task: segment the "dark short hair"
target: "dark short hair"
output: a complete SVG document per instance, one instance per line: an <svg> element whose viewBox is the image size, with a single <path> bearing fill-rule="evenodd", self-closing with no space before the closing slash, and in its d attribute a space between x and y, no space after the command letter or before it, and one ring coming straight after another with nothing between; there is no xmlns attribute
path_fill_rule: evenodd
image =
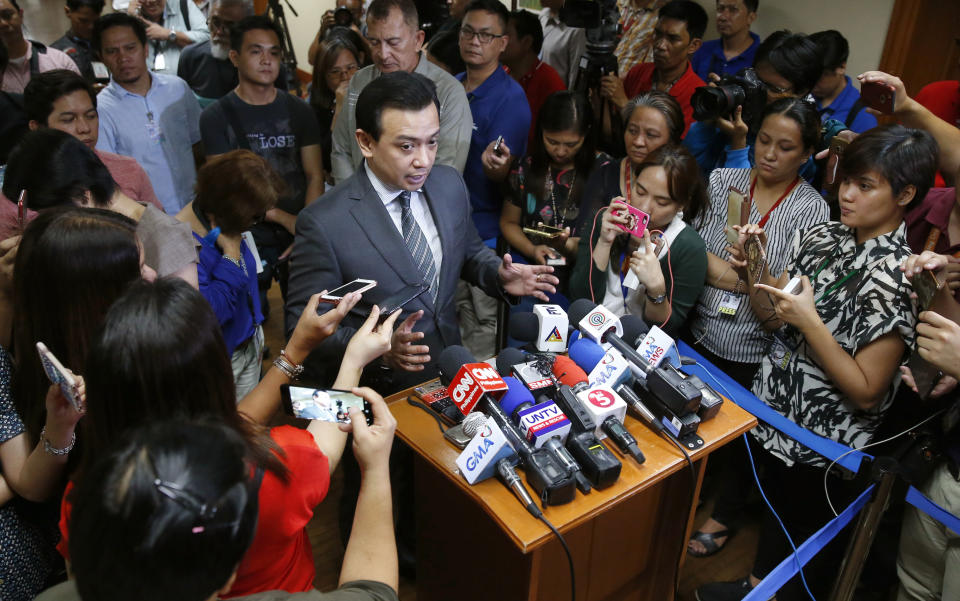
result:
<svg viewBox="0 0 960 601"><path fill-rule="evenodd" d="M102 52L102 36L104 32L113 27L130 27L142 45L146 45L147 39L146 28L142 21L124 12L114 12L99 17L94 25L92 37L92 47L101 52Z"/></svg>
<svg viewBox="0 0 960 601"><path fill-rule="evenodd" d="M276 203L285 190L284 181L270 166L267 160L249 150L242 149L228 152L208 160L197 172L195 206L203 212L214 214L217 225L225 235L239 234L250 227L253 221Z"/></svg>
<svg viewBox="0 0 960 601"><path fill-rule="evenodd" d="M669 18L682 21L686 24L686 28L691 40L696 39L702 39L704 35L708 21L708 17L706 12L700 4L691 0L672 0L661 8L658 14L658 18Z"/></svg>
<svg viewBox="0 0 960 601"><path fill-rule="evenodd" d="M9 0L14 7L18 12L22 11L22 10L19 6L16 0Z"/></svg>
<svg viewBox="0 0 960 601"><path fill-rule="evenodd" d="M849 144L841 159L841 167L846 177L859 177L870 171L877 171L889 182L894 196L898 196L907 186L914 185L917 191L905 210L910 210L922 202L934 181L938 163L939 148L932 136L924 130L907 128L901 125L884 125L873 128L858 136Z"/></svg>
<svg viewBox="0 0 960 601"><path fill-rule="evenodd" d="M66 0L66 6L71 10L77 10L84 7L89 7L98 15L103 11L105 4L104 0Z"/></svg>
<svg viewBox="0 0 960 601"><path fill-rule="evenodd" d="M809 35L809 37L817 46L821 52L823 69L835 69L846 63L849 53L849 45L847 40L839 31L833 30L826 30Z"/></svg>
<svg viewBox="0 0 960 601"><path fill-rule="evenodd" d="M21 191L27 190L27 207L38 211L61 205L81 202L89 191L94 205L105 206L111 201L117 187L109 171L96 154L80 141L69 134L50 128L41 128L26 134L10 155L3 184L3 193L9 200L17 200Z"/></svg>
<svg viewBox="0 0 960 601"><path fill-rule="evenodd" d="M333 109L335 102L335 92L329 89L325 78L328 71L332 68L342 51L346 50L352 54L359 68L363 66L361 60L362 51L358 49L350 38L339 35L327 37L321 41L314 56L314 71L312 75L312 83L309 102L318 112L325 109Z"/></svg>
<svg viewBox="0 0 960 601"><path fill-rule="evenodd" d="M744 0L744 4L748 11L751 12L756 13L758 9L759 0Z"/></svg>
<svg viewBox="0 0 960 601"><path fill-rule="evenodd" d="M94 108L97 107L96 94L91 84L80 75L73 71L65 69L57 69L39 73L32 76L23 93L24 103L28 118L42 125L46 125L53 110L53 104L59 99L80 90L87 92Z"/></svg>
<svg viewBox="0 0 960 601"><path fill-rule="evenodd" d="M537 14L523 9L519 9L510 13L509 19L514 25L518 38L531 37L531 51L535 54L539 55L541 51L544 37L542 25Z"/></svg>
<svg viewBox="0 0 960 601"><path fill-rule="evenodd" d="M404 22L415 31L419 29L419 17L416 5L412 0L373 0L367 10L367 21L371 20L382 21L387 19L393 9L399 10L401 12Z"/></svg>
<svg viewBox="0 0 960 601"><path fill-rule="evenodd" d="M436 107L439 115L440 107L434 82L419 73L407 73L402 71L384 74L374 80L363 89L358 98L355 109L356 117L356 126L368 134L375 140L379 140L382 130L382 114L385 109L396 109L404 111L420 111L432 104Z"/></svg>
<svg viewBox="0 0 960 601"><path fill-rule="evenodd" d="M158 423L127 433L86 473L71 496L74 503L69 526L70 554L78 592L84 598L104 601L128 599L135 590L137 599L195 601L207 599L226 583L253 540L257 522L259 481L244 460L245 450L243 439L228 427L211 422L195 423L171 421Z"/></svg>
<svg viewBox="0 0 960 601"><path fill-rule="evenodd" d="M822 74L822 60L818 47L808 36L791 32L787 30L778 30L767 37L758 47L754 61L754 67L766 62L781 76L791 82L794 94L800 96L807 94L816 84Z"/></svg>
<svg viewBox="0 0 960 601"><path fill-rule="evenodd" d="M231 49L239 53L241 51L244 36L248 31L257 30L265 30L274 32L277 37L279 46L282 48L284 43L283 33L278 24L265 15L251 15L243 18L234 26L230 30L230 45Z"/></svg>
<svg viewBox="0 0 960 601"><path fill-rule="evenodd" d="M821 119L814 104L800 98L781 98L764 107L760 117L760 123L769 116L775 114L784 116L794 120L800 130L804 150L816 149L820 141Z"/></svg>
<svg viewBox="0 0 960 601"><path fill-rule="evenodd" d="M465 9L464 14L464 20L469 12L483 11L497 16L500 22L502 30L506 30L507 23L510 17L510 12L503 3L498 0L472 0Z"/></svg>

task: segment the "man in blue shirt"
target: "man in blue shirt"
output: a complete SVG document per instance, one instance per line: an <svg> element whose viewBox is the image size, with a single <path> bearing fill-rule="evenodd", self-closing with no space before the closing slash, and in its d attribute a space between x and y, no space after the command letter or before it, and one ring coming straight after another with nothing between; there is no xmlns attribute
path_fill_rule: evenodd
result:
<svg viewBox="0 0 960 601"><path fill-rule="evenodd" d="M752 65L761 39L749 29L757 16L758 0L716 0L717 28L721 38L703 42L702 46L692 57L691 64L694 71L702 80L709 82L709 74L714 73L718 75L734 74Z"/></svg>
<svg viewBox="0 0 960 601"><path fill-rule="evenodd" d="M813 33L809 37L818 47L823 58L823 74L812 91L823 121L834 119L843 123L849 129L857 133L862 133L876 126L878 122L874 116L866 111L857 89L853 86L849 77L844 74L849 51L848 41L836 29Z"/></svg>
<svg viewBox="0 0 960 601"><path fill-rule="evenodd" d="M459 34L460 51L467 70L456 77L464 85L474 122L469 151L463 174L473 208L473 221L482 239L492 248L500 233L499 226L502 198L498 185L487 178L482 160L483 150L503 136L503 154L524 156L530 127L531 113L522 87L502 68L499 59L508 42L506 31L509 14L505 6L498 0L474 0L466 7ZM462 282L457 301L462 337L468 347L479 358L487 358L495 353L496 302L477 287Z"/></svg>
<svg viewBox="0 0 960 601"><path fill-rule="evenodd" d="M168 214L174 215L192 199L196 175L196 157L202 157L199 146L201 137L199 127L200 107L193 93L184 81L173 75L148 72L146 65L146 29L140 20L124 13L113 13L101 17L94 29L94 42L111 74L111 82L98 96L99 126L98 149L134 157L148 174L157 195Z"/></svg>

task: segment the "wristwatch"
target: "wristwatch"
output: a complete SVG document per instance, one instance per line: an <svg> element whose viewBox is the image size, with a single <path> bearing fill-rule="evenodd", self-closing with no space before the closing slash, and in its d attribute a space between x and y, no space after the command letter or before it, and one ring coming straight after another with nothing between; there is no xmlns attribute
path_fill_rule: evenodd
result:
<svg viewBox="0 0 960 601"><path fill-rule="evenodd" d="M646 294L647 299L653 304L657 305L661 304L665 301L667 297L666 292L656 297L653 297L648 294Z"/></svg>
<svg viewBox="0 0 960 601"><path fill-rule="evenodd" d="M168 41L171 43L176 43L177 37L177 33L175 30L171 29L169 34L168 37Z"/></svg>

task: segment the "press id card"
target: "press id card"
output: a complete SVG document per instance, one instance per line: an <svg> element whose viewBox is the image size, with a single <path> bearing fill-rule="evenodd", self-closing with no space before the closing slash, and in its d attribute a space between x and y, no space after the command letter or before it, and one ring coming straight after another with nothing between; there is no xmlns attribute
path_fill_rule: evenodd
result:
<svg viewBox="0 0 960 601"><path fill-rule="evenodd" d="M741 299L740 295L728 291L724 291L721 296L718 311L722 315L734 316L738 310Z"/></svg>

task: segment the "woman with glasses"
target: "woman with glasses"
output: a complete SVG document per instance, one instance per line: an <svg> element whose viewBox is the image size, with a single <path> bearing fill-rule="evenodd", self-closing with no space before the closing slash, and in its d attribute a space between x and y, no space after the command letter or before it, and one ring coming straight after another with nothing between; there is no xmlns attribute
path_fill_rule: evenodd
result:
<svg viewBox="0 0 960 601"><path fill-rule="evenodd" d="M752 70L766 91L767 105L781 98L800 98L808 94L820 79L822 62L817 45L805 35L792 33L786 30L779 30L767 37L757 49ZM718 118L714 121L699 121L691 126L684 140L684 144L696 158L703 174L707 176L717 167L738 168L748 168L754 165L753 146L760 123L747 123L743 118L743 106L736 108L732 116ZM814 165L811 157L799 173L809 182L814 177Z"/></svg>
<svg viewBox="0 0 960 601"><path fill-rule="evenodd" d="M261 262L242 234L264 219L265 213L275 206L285 187L283 181L271 168L266 160L248 150L237 150L209 159L197 174L196 198L182 209L177 218L189 225L199 246L199 288L214 310L221 325L228 352L232 358L237 399L244 397L259 381L263 343L262 315L257 277Z"/></svg>
<svg viewBox="0 0 960 601"><path fill-rule="evenodd" d="M342 28L335 28L327 38L321 42L315 56L313 78L309 102L315 113L320 127L321 135L320 142L324 171L328 184L333 185L331 160L332 140L332 128L342 106L350 79L363 65L363 53L347 36L335 34L336 30Z"/></svg>

